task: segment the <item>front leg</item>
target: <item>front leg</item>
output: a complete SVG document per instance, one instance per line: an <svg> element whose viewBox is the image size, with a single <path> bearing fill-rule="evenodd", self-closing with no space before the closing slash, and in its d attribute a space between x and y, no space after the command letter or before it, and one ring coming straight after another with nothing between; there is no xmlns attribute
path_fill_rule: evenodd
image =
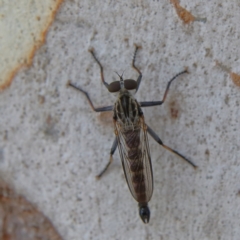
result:
<svg viewBox="0 0 240 240"><path fill-rule="evenodd" d="M113 107L114 106L108 106L99 108L95 108L87 92L82 89L81 88L76 86L69 81L68 84L68 85L81 92L85 95L91 107L95 112L99 112L112 111Z"/></svg>
<svg viewBox="0 0 240 240"><path fill-rule="evenodd" d="M164 96L162 100L163 101L152 101L144 102L140 102L140 106L143 107L149 107L153 106L162 105L164 102L167 96L171 83L180 75L185 74L183 73L188 73L187 69L175 75L168 83L165 91Z"/></svg>
<svg viewBox="0 0 240 240"><path fill-rule="evenodd" d="M136 47L134 54L134 56L132 62L132 66L139 74L137 81L137 87L135 93L138 91L141 81L142 77L142 73L141 72L135 65L135 61L137 52L139 48L142 48L139 46L135 45Z"/></svg>

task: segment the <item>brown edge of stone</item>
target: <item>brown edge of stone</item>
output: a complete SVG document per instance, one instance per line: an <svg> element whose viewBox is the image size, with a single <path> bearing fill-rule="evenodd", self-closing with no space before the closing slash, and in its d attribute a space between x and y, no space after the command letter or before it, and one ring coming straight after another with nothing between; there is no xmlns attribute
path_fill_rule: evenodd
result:
<svg viewBox="0 0 240 240"><path fill-rule="evenodd" d="M15 76L20 69L24 67L30 67L32 63L35 53L45 42L47 33L54 19L57 12L64 0L57 0L56 6L54 10L52 12L50 18L50 20L45 29L39 34L41 34L40 39L37 44L35 44L28 54L28 59L29 59L27 63L24 63L19 65L14 68L6 79L0 85L0 91L2 91L11 85L12 82Z"/></svg>

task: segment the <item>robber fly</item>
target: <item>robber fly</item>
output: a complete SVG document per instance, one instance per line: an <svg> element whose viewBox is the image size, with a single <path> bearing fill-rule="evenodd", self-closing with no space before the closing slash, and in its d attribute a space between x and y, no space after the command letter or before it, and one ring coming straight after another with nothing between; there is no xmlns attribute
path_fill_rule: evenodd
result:
<svg viewBox="0 0 240 240"><path fill-rule="evenodd" d="M176 151L165 145L155 132L145 123L143 113L141 107L146 107L155 106L163 104L167 96L168 91L171 84L178 76L187 72L186 70L179 73L168 82L162 101L142 102L138 102L129 91L132 90L138 91L142 77L142 73L135 65L135 61L137 52L140 47L136 46L132 63L132 67L137 71L139 75L137 80L127 79L124 80L122 76L118 75L120 79L109 84L105 81L104 77L103 68L96 56L92 48L90 52L100 68L101 78L102 82L109 92L120 92L114 106L108 106L99 108L95 108L87 92L80 88L69 82L69 85L83 93L86 97L92 109L97 112L113 111L113 117L115 138L110 153L110 160L106 166L96 178L100 178L106 171L114 159L112 157L117 147L118 146L124 172L127 183L130 191L135 200L138 202L139 210L139 215L144 223L148 223L150 218L150 211L148 205L153 193L153 177L151 160L147 133L159 144L166 149L177 155L186 161L194 167L197 166L192 162Z"/></svg>

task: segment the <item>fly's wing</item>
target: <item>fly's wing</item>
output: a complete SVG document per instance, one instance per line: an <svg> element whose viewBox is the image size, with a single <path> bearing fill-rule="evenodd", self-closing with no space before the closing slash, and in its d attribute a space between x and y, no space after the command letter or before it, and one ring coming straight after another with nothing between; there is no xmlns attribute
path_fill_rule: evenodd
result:
<svg viewBox="0 0 240 240"><path fill-rule="evenodd" d="M136 201L141 203L145 202L149 202L151 198L153 190L153 176L152 172L151 159L149 150L149 146L147 134L147 127L145 124L143 116L139 118L140 120L138 125L134 125L132 129L125 129L117 122L115 122L115 131L118 141L118 145L125 176L128 186L132 195Z"/></svg>

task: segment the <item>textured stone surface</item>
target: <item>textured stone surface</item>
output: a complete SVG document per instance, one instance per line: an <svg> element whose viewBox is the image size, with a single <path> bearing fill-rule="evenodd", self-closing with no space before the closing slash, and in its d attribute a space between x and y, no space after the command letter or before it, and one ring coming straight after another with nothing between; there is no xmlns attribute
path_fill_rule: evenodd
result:
<svg viewBox="0 0 240 240"><path fill-rule="evenodd" d="M19 193L37 206L52 222L64 239L72 240L85 239L190 239L239 239L240 233L239 223L240 209L240 166L239 162L240 150L240 112L239 103L240 89L231 80L229 72L217 66L216 61L220 62L236 74L240 74L240 50L239 46L240 28L239 1L200 1L181 0L180 5L195 17L206 18L206 22L194 21L185 25L177 15L174 5L169 1L83 1L64 1L47 36L46 44L41 47L34 58L32 67L18 74L10 87L0 94L0 135L0 174L15 187ZM187 66L190 73L178 78L171 87L166 101L163 106L144 109L146 122L158 133L164 143L184 154L198 165L198 170L195 170L185 162L163 149L149 138L154 174L154 193L150 203L151 217L149 225L143 225L138 215L137 205L129 192L124 177L118 152L114 156L114 163L104 177L99 181L95 181L95 176L107 163L114 136L111 124L102 122L105 116L92 111L83 95L66 86L68 79L88 91L96 107L112 104L115 98L114 94L110 94L101 83L99 69L88 51L92 46L96 50L96 54L104 66L106 81L110 82L118 78L114 70L128 78L137 78L137 73L130 67L135 43L143 46L138 54L136 62L143 74L141 86L136 98L142 101L161 100L168 80Z"/></svg>

